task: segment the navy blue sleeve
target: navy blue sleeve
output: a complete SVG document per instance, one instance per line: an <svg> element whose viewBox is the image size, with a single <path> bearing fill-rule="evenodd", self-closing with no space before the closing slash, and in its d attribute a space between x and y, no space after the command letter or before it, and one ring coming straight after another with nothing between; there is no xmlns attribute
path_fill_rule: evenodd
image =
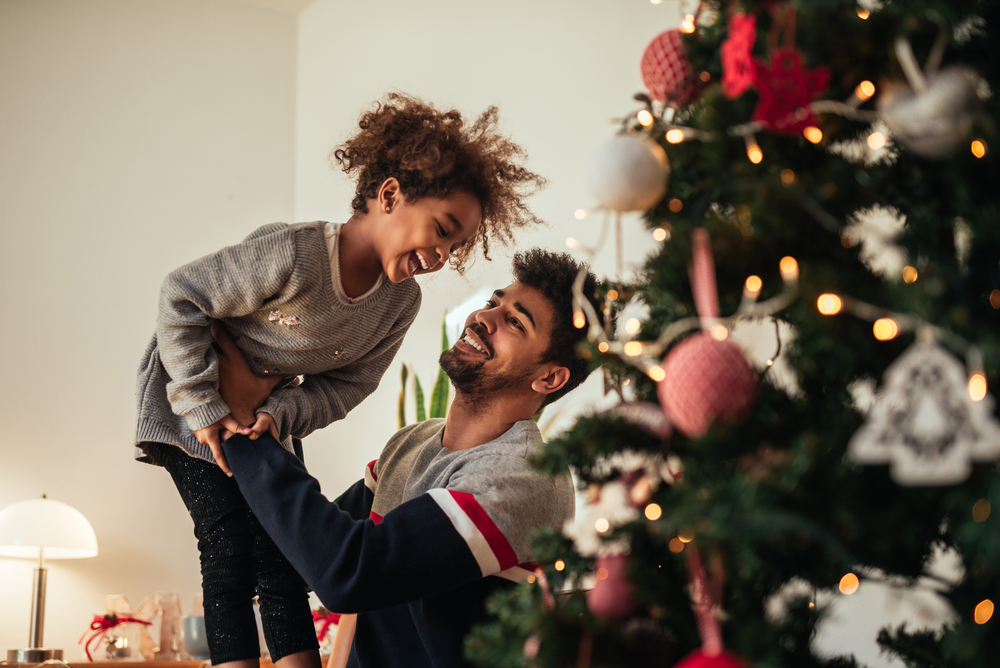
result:
<svg viewBox="0 0 1000 668"><path fill-rule="evenodd" d="M427 493L403 504L386 514L379 525L370 519L357 519L321 494L318 481L311 477L297 458L266 433L254 442L239 434L224 442L225 455L244 497L267 532L326 607L344 613L369 612L429 597L483 578L483 574L473 554L444 511Z"/></svg>
<svg viewBox="0 0 1000 668"><path fill-rule="evenodd" d="M356 520L363 520L369 518L374 498L373 494L365 484L364 480L359 480L336 499L332 502Z"/></svg>

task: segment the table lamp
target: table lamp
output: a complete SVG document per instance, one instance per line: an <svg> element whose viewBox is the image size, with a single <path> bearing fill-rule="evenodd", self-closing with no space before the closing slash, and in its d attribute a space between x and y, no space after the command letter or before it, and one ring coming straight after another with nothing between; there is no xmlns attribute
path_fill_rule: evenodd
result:
<svg viewBox="0 0 1000 668"><path fill-rule="evenodd" d="M36 663L53 659L60 660L64 657L62 649L43 649L43 636L47 570L44 566L44 558L63 559L92 557L98 555L98 545L93 528L81 513L65 503L48 499L44 496L40 499L32 499L15 503L0 511L0 556L38 559L38 566L35 570L29 642L30 648L9 650L6 661L14 663Z"/></svg>

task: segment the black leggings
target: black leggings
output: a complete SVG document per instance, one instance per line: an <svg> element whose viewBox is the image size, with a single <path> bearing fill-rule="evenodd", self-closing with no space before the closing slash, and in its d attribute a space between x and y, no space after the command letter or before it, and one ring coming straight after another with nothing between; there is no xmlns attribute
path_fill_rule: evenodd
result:
<svg viewBox="0 0 1000 668"><path fill-rule="evenodd" d="M212 663L216 665L225 662L260 657L259 643L252 602L258 595L265 639L272 661L301 651L319 648L304 582L263 529L244 499L235 481L225 475L217 465L189 456L178 447L158 444L156 458L170 473L193 520L200 553L206 628Z"/></svg>

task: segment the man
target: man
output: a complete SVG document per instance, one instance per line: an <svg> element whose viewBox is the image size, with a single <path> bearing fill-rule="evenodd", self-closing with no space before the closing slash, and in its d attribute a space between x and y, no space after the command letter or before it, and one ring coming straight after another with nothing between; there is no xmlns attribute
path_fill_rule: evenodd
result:
<svg viewBox="0 0 1000 668"><path fill-rule="evenodd" d="M331 503L294 455L284 451L268 432L255 442L239 434L225 442L225 454L241 490L257 518L326 607L342 613L359 613L348 666L461 667L463 639L472 624L485 619L484 599L494 591L525 579L531 573L529 535L544 526L560 526L573 515L574 493L568 476L550 477L532 468L527 459L543 443L533 417L541 407L581 384L588 372L586 363L576 357L575 346L585 332L573 326L572 285L580 268L570 256L534 249L513 258L514 284L494 292L484 308L469 316L463 336L439 360L457 390L446 419L430 420L401 429L365 472L365 478ZM583 290L592 300L597 281L589 272Z"/></svg>

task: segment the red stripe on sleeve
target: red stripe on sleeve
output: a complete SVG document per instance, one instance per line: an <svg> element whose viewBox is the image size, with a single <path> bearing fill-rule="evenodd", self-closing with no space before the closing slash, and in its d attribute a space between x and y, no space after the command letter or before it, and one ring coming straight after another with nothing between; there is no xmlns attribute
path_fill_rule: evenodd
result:
<svg viewBox="0 0 1000 668"><path fill-rule="evenodd" d="M375 466L378 460L373 460L367 464L367 466L372 476L372 479L377 482L377 477L375 471Z"/></svg>
<svg viewBox="0 0 1000 668"><path fill-rule="evenodd" d="M372 519L373 520L375 524L379 524L382 520L383 518L384 517L372 511L370 511L370 519Z"/></svg>
<svg viewBox="0 0 1000 668"><path fill-rule="evenodd" d="M448 490L457 503L483 535L499 563L502 571L517 565L518 561L516 554L503 534L471 493Z"/></svg>

